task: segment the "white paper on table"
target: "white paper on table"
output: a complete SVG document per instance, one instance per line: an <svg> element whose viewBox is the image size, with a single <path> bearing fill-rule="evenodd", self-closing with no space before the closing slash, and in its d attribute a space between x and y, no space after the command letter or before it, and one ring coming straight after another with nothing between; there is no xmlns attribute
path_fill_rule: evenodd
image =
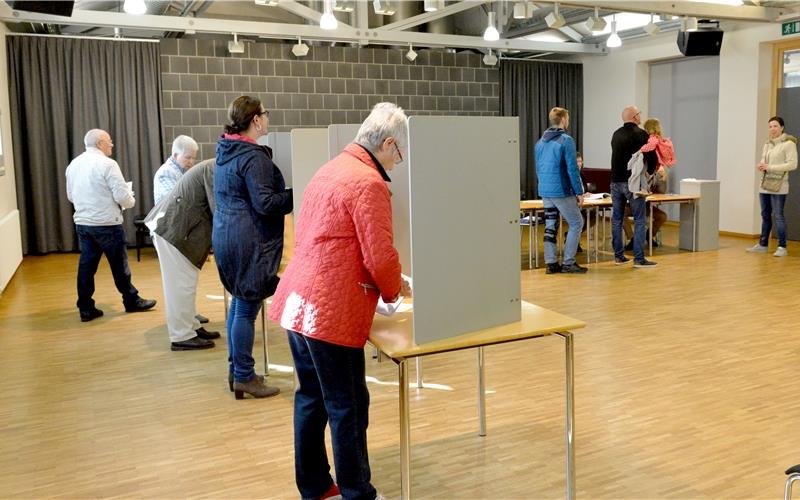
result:
<svg viewBox="0 0 800 500"><path fill-rule="evenodd" d="M382 298L379 299L376 309L377 313L388 317L393 315L401 305L404 298L403 296L399 296L397 301L388 304L384 302Z"/></svg>

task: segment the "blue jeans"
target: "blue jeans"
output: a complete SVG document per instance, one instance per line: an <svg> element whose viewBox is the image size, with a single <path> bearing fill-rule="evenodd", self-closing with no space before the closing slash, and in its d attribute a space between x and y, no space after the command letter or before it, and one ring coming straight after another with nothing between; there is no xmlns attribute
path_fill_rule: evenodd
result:
<svg viewBox="0 0 800 500"><path fill-rule="evenodd" d="M557 263L557 239L560 213L569 225L568 231L564 248L563 265L569 265L574 264L583 226L583 219L575 196L551 198L544 197L543 202L545 218L544 252L546 265Z"/></svg>
<svg viewBox="0 0 800 500"><path fill-rule="evenodd" d="M91 311L95 306L95 302L92 297L95 290L95 275L101 258L104 253L108 261L117 290L121 293L125 305L134 306L139 298L138 290L131 284L131 274L128 264L127 249L124 230L122 225L107 226L88 226L75 224L79 242L80 256L77 277L77 285L78 297L77 306L80 311Z"/></svg>
<svg viewBox="0 0 800 500"><path fill-rule="evenodd" d="M764 246L768 246L769 237L772 229L772 217L774 216L779 246L786 247L786 243L787 227L784 214L784 206L787 195L783 194L773 194L759 193L761 208L762 226L761 230L760 245Z"/></svg>
<svg viewBox="0 0 800 500"><path fill-rule="evenodd" d="M233 297L229 308L226 326L227 330L227 335L229 370L234 376L236 382L245 383L255 378L254 361L252 356L255 322L263 301L248 301L237 297Z"/></svg>
<svg viewBox="0 0 800 500"><path fill-rule="evenodd" d="M306 337L293 331L287 331L290 346L299 383L294 400L294 434L296 483L303 499L317 499L333 484L325 444L325 426L330 423L335 470L339 488L344 499L373 500L376 496L376 489L372 486L367 446L367 432L369 412L369 393L366 385L364 353L363 349L340 346Z"/></svg>
<svg viewBox="0 0 800 500"><path fill-rule="evenodd" d="M624 248L625 244L622 237L623 221L626 203L630 205L632 214L634 218L634 235L633 240L634 260L639 262L645 259L644 252L644 247L646 236L646 201L644 197L634 197L629 190L627 182L611 182L612 211L612 243L616 260L624 259Z"/></svg>

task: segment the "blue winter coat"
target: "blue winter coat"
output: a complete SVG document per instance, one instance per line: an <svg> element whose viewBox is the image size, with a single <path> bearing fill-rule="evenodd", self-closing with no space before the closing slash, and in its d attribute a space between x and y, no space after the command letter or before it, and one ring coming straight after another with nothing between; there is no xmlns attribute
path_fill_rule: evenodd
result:
<svg viewBox="0 0 800 500"><path fill-rule="evenodd" d="M563 129L550 127L546 130L541 138L535 145L535 153L536 171L538 183L538 192L540 197L555 198L573 196L583 194L584 191L576 158L576 148L573 138Z"/></svg>
<svg viewBox="0 0 800 500"><path fill-rule="evenodd" d="M293 210L292 189L287 190L281 173L271 160L272 152L268 147L240 140L221 138L217 144L214 189L216 205L213 220L212 243L219 275L224 286L233 296L250 301L259 301L273 295L279 281L277 274L283 250L284 216Z"/></svg>

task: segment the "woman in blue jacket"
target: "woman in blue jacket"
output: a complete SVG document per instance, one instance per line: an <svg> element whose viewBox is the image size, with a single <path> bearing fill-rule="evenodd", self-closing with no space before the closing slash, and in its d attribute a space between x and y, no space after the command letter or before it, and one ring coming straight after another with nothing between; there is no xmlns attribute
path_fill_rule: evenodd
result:
<svg viewBox="0 0 800 500"><path fill-rule="evenodd" d="M219 274L223 284L233 297L227 319L227 335L229 354L229 384L237 399L243 399L245 393L258 398L276 395L280 389L264 385L264 378L255 374L252 353L255 321L263 300L273 294L279 280L277 274L283 250L284 216L292 211L292 191L286 187L281 173L272 161L272 151L267 147L256 144L257 139L267 133L269 114L258 99L248 96L240 96L229 107L229 122L217 144L214 189L216 204L213 223L212 242Z"/></svg>

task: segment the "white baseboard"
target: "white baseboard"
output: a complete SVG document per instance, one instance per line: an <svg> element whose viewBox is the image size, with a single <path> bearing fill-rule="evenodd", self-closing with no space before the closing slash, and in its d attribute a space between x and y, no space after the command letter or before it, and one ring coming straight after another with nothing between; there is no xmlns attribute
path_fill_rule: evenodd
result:
<svg viewBox="0 0 800 500"><path fill-rule="evenodd" d="M21 234L19 212L18 210L14 210L0 219L0 293L4 290L8 283L11 279L22 261L22 257Z"/></svg>

